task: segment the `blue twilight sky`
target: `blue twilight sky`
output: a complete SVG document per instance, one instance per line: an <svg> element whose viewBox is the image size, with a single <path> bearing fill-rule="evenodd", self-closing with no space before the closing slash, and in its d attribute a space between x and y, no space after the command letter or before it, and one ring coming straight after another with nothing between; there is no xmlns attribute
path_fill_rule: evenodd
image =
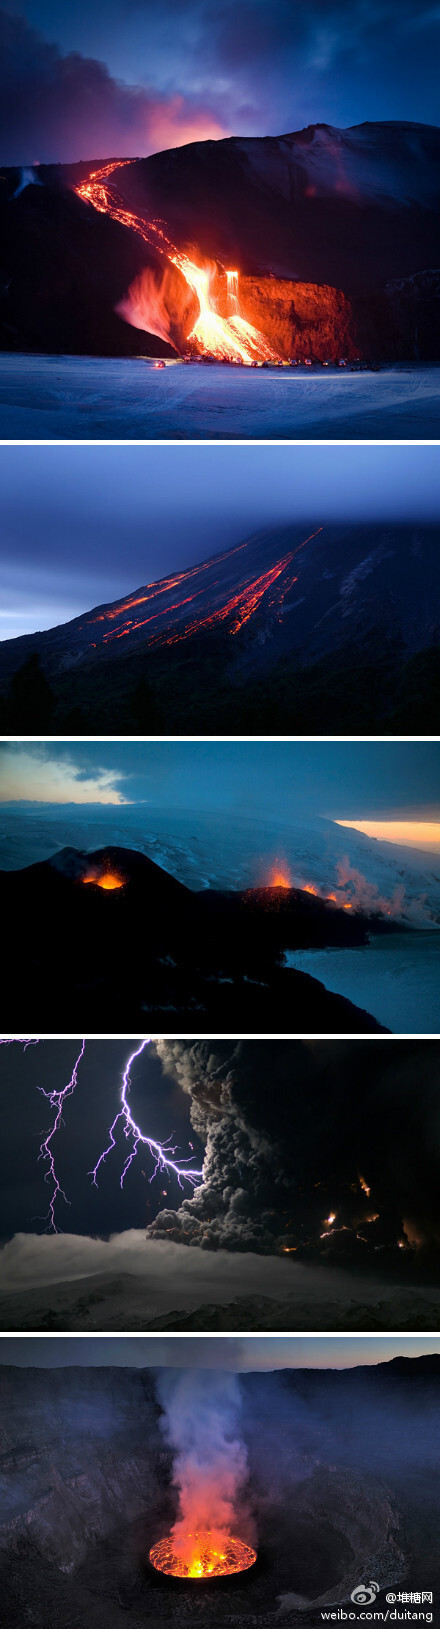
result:
<svg viewBox="0 0 440 1629"><path fill-rule="evenodd" d="M440 12L437 0L269 0L169 0L61 0L9 0L0 16L0 162L11 164L120 155L137 156L195 139L233 134L275 135L321 121L346 126L368 120L394 119L438 123L438 59Z"/></svg>
<svg viewBox="0 0 440 1629"><path fill-rule="evenodd" d="M363 521L440 519L440 462L436 446L325 446L217 445L19 446L0 448L1 517L0 522L0 640L56 625L170 572L197 562L262 528L304 518L320 524L338 519Z"/></svg>
<svg viewBox="0 0 440 1629"><path fill-rule="evenodd" d="M175 810L216 811L226 824L229 817L243 816L286 823L314 816L346 820L373 815L401 819L440 820L440 742L300 741L103 741L4 743L0 748L0 804L22 798L43 803L119 804L130 802Z"/></svg>
<svg viewBox="0 0 440 1629"><path fill-rule="evenodd" d="M82 1337L66 1335L47 1338L43 1336L3 1337L0 1343L0 1364L45 1367L76 1365L165 1366L230 1369L238 1372L271 1370L288 1367L346 1368L387 1362L398 1356L415 1357L440 1352L440 1339L435 1336L364 1335L360 1336L258 1336L222 1337L160 1336Z"/></svg>

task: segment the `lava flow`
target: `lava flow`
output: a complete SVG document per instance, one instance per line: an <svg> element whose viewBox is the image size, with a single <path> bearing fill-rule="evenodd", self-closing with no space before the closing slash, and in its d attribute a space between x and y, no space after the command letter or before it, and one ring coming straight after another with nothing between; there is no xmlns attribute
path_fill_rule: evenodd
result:
<svg viewBox="0 0 440 1629"><path fill-rule="evenodd" d="M254 1565L257 1558L256 1553L251 1547L240 1540L227 1535L217 1534L208 1529L187 1533L177 1541L170 1535L153 1546L149 1553L149 1559L155 1569L168 1575L195 1580L221 1576L245 1571Z"/></svg>
<svg viewBox="0 0 440 1629"><path fill-rule="evenodd" d="M196 295L199 303L199 314L187 338L196 348L199 353L229 361L242 362L248 365L255 361L278 361L277 356L262 334L240 314L238 294L238 271L225 272L228 304L230 315L221 318L216 308L212 286L217 267L211 265L199 266L186 255L177 250L168 237L160 220L147 221L125 207L123 199L116 191L110 179L114 171L124 167L124 161L114 161L91 173L88 179L74 189L78 196L99 211L138 233L148 245L157 251L181 272L189 289Z"/></svg>

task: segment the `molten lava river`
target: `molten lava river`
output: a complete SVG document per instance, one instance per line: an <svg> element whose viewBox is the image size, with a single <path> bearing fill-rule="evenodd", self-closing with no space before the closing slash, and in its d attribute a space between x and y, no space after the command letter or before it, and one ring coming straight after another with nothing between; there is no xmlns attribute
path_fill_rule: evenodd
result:
<svg viewBox="0 0 440 1629"><path fill-rule="evenodd" d="M172 1534L155 1544L149 1552L149 1559L154 1568L158 1571L171 1576L196 1580L238 1573L246 1570L253 1566L257 1558L254 1550L239 1539L215 1533L209 1529L186 1533L184 1538L175 1539Z"/></svg>
<svg viewBox="0 0 440 1629"><path fill-rule="evenodd" d="M216 268L209 265L200 267L186 255L177 250L166 234L163 222L156 220L149 221L127 209L110 179L114 171L124 167L124 160L110 163L91 173L88 179L74 189L79 197L121 224L137 232L149 246L157 249L167 262L177 267L199 303L199 314L187 338L198 353L230 361L239 361L248 365L256 361L277 361L277 356L262 334L240 314L237 271L225 270L228 310L228 315L223 317L218 313L211 285Z"/></svg>

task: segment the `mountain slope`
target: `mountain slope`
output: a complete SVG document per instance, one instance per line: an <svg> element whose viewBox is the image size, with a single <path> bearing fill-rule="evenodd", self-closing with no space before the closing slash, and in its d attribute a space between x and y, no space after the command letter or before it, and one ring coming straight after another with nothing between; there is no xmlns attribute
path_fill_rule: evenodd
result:
<svg viewBox="0 0 440 1629"><path fill-rule="evenodd" d="M49 678L86 665L88 670L103 662L120 663L125 656L196 641L202 635L227 636L226 657L238 682L289 655L306 667L353 642L358 649L390 645L410 655L440 644L440 531L438 527L375 525L320 525L312 522L261 532L215 556L138 589L122 599L99 606L64 625L0 644L0 682L5 682L36 651Z"/></svg>
<svg viewBox="0 0 440 1629"><path fill-rule="evenodd" d="M237 138L196 143L125 163L117 178L118 189L130 209L163 219L178 248L197 244L202 254L246 272L330 285L356 295L384 288L390 278L408 276L440 263L438 208L440 203L440 131L435 127L392 121L364 124L345 130L320 123L279 137ZM68 181L76 177L80 166L70 166L59 171Z"/></svg>
<svg viewBox="0 0 440 1629"><path fill-rule="evenodd" d="M0 342L4 349L123 355L171 355L184 350L200 307L194 281L186 277L181 255L190 255L198 268L211 262L217 274L215 309L223 316L227 267L238 268L242 299L241 316L258 328L274 356L363 357L434 359L440 354L438 306L440 254L439 200L440 132L435 127L399 122L364 124L345 131L321 124L279 137L240 138L194 143L142 159L116 159L102 169L109 179L89 198L86 190L97 163L41 167L21 191L18 170L4 170L0 179L0 213L3 230Z"/></svg>

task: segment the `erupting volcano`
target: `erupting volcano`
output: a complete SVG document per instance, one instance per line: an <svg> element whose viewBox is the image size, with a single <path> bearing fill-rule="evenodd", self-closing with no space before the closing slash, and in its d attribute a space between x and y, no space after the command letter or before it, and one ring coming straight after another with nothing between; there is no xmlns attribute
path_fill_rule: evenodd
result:
<svg viewBox="0 0 440 1629"><path fill-rule="evenodd" d="M278 361L278 356L258 329L245 318L240 309L238 286L238 272L223 269L219 279L216 264L208 264L201 266L177 249L167 235L163 221L156 219L150 221L124 207L124 203L110 179L114 171L124 167L124 161L114 161L91 173L89 178L74 189L82 200L92 205L100 213L108 214L114 220L138 233L148 245L157 251L168 266L174 265L182 275L189 290L195 295L199 305L199 314L186 336L186 342L194 353L228 361L249 364L255 361ZM157 320L157 308L160 297L158 290L151 291L151 308L144 287L145 323L151 332L163 335L164 318ZM127 320L138 326L139 316L136 299L130 316L130 296L121 305L120 310ZM224 293L229 314L222 316L219 310L220 296ZM213 286L219 280L219 292Z"/></svg>
<svg viewBox="0 0 440 1629"><path fill-rule="evenodd" d="M155 1569L168 1575L195 1580L228 1575L245 1571L253 1566L257 1558L256 1552L244 1542L229 1535L217 1534L208 1529L188 1533L177 1541L172 1534L152 1547L148 1558Z"/></svg>
<svg viewBox="0 0 440 1629"><path fill-rule="evenodd" d="M110 870L106 870L100 874L96 872L89 873L81 879L84 884L94 884L105 890L112 891L123 887L125 882L124 878L116 872Z"/></svg>

